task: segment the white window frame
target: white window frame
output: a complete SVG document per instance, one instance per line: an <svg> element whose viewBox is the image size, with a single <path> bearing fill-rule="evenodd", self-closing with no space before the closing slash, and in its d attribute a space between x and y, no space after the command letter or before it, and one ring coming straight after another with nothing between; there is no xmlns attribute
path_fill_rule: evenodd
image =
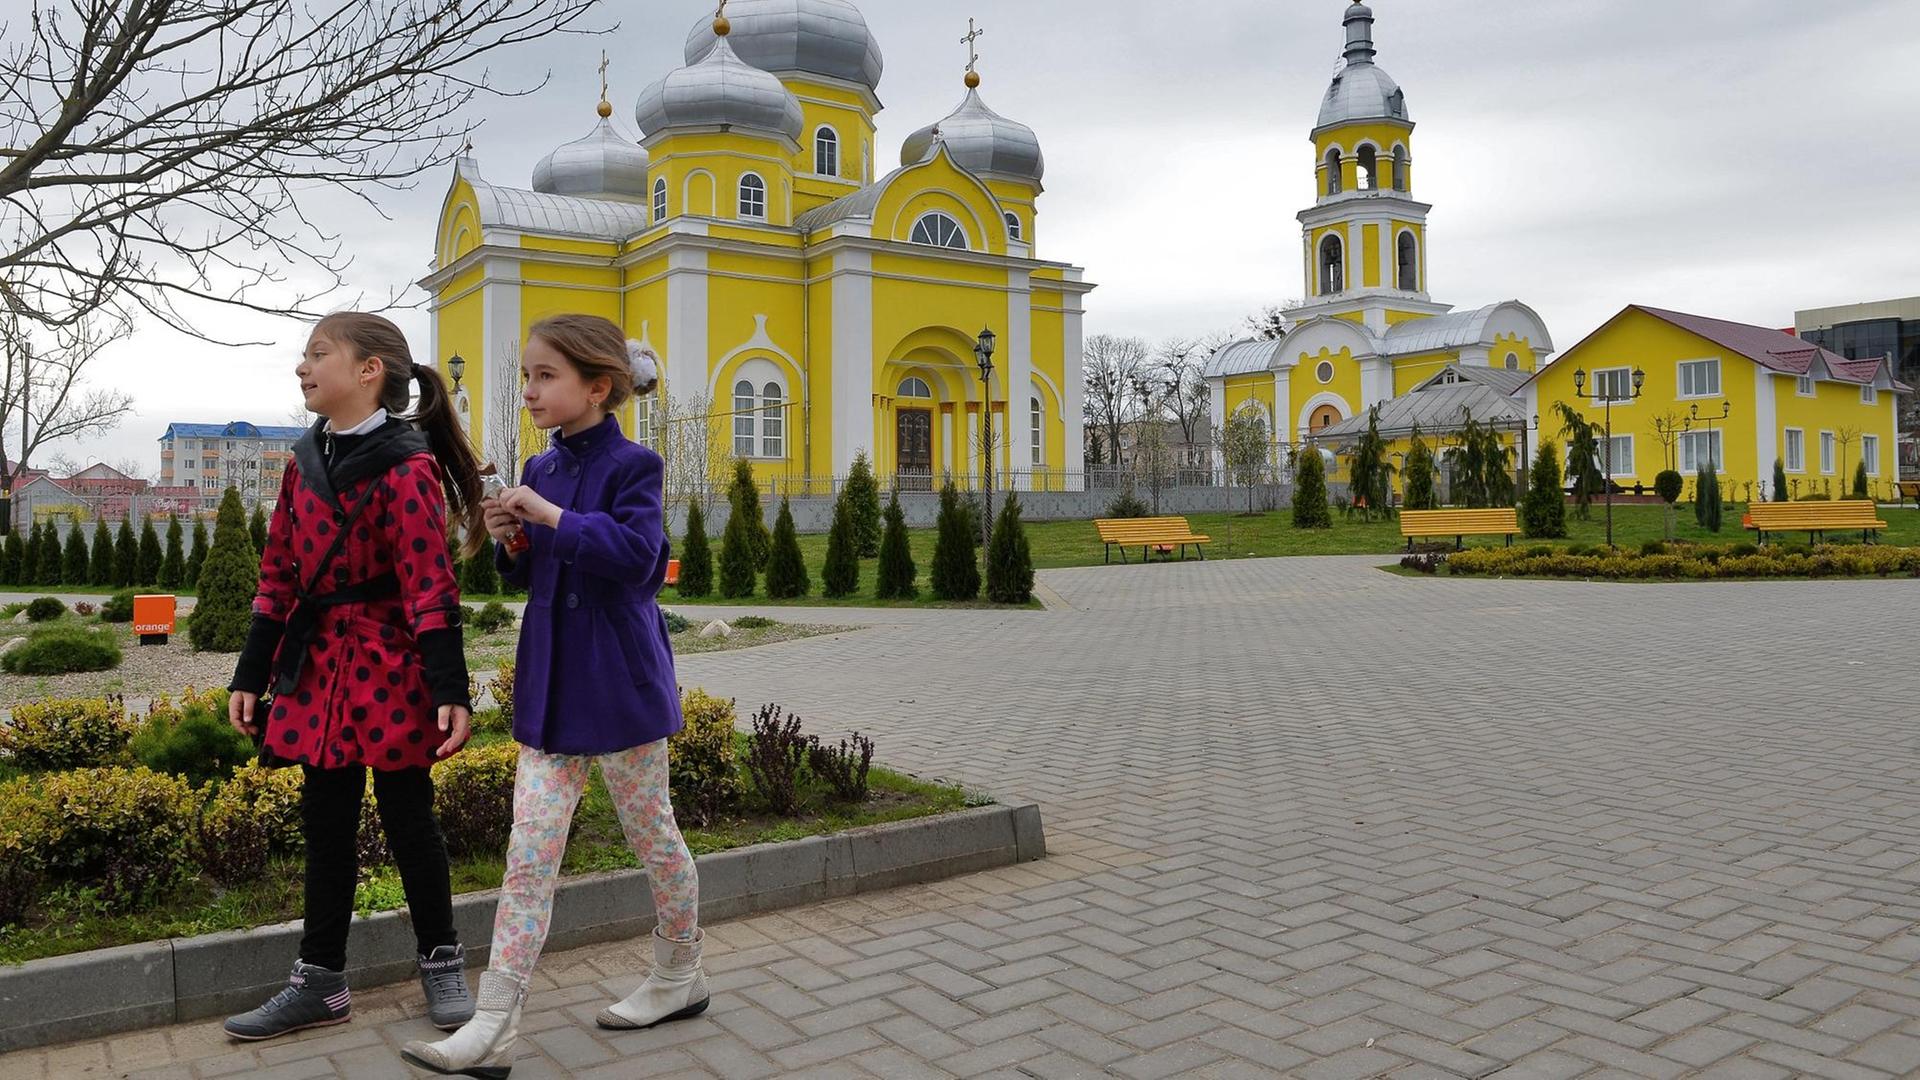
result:
<svg viewBox="0 0 1920 1080"><path fill-rule="evenodd" d="M952 215L940 210L931 210L920 215L915 221L910 231L910 242L952 250L971 250L970 242L963 227ZM926 238L922 240L923 230Z"/></svg>
<svg viewBox="0 0 1920 1080"><path fill-rule="evenodd" d="M642 396L635 401L635 415L634 440L643 445L652 447L652 427L653 401L651 396Z"/></svg>
<svg viewBox="0 0 1920 1080"><path fill-rule="evenodd" d="M923 379L918 376L906 376L899 385L896 395L900 399L919 400L931 400L933 396L930 385ZM915 393L915 383L919 392Z"/></svg>
<svg viewBox="0 0 1920 1080"><path fill-rule="evenodd" d="M1611 437L1613 458L1610 468L1607 459L1607 441L1603 434L1599 448L1601 456L1596 465L1606 478L1611 479L1622 476L1633 476L1637 474L1635 467L1635 442L1633 434L1616 434ZM1625 448L1624 467L1621 460L1620 448L1623 443Z"/></svg>
<svg viewBox="0 0 1920 1080"><path fill-rule="evenodd" d="M1867 461L1867 470L1870 477L1880 476L1879 455L1880 436L1873 434L1863 434L1861 438L1861 450L1862 460Z"/></svg>
<svg viewBox="0 0 1920 1080"><path fill-rule="evenodd" d="M1420 291L1421 278L1420 255L1420 240L1413 230L1401 228L1396 235L1394 243L1393 286L1400 291L1415 292ZM1402 284L1400 256L1403 241L1409 241L1411 259L1406 269L1413 275L1409 284Z"/></svg>
<svg viewBox="0 0 1920 1080"><path fill-rule="evenodd" d="M1006 223L1010 240L1016 242L1024 242L1023 226L1018 215L1012 211L1005 211L1003 216Z"/></svg>
<svg viewBox="0 0 1920 1080"><path fill-rule="evenodd" d="M1860 400L1862 405L1869 406L1877 406L1877 388L1870 383L1860 386Z"/></svg>
<svg viewBox="0 0 1920 1080"><path fill-rule="evenodd" d="M1801 397L1812 398L1817 396L1814 377L1810 375L1796 376L1796 394Z"/></svg>
<svg viewBox="0 0 1920 1080"><path fill-rule="evenodd" d="M1788 427L1783 430L1783 470L1790 473L1804 474L1806 470L1805 456L1805 429L1796 427Z"/></svg>
<svg viewBox="0 0 1920 1080"><path fill-rule="evenodd" d="M1676 366L1676 399L1717 399L1721 397L1721 369L1719 357L1679 361ZM1712 372L1712 388L1708 390L1695 389L1690 391L1687 387L1689 370L1699 371L1703 366Z"/></svg>
<svg viewBox="0 0 1920 1080"><path fill-rule="evenodd" d="M742 458L752 458L758 456L754 452L758 445L758 416L756 410L758 404L752 381L745 379L736 379L733 391L734 456Z"/></svg>
<svg viewBox="0 0 1920 1080"><path fill-rule="evenodd" d="M1316 366L1315 375L1320 384L1329 386L1338 373L1331 361L1320 361Z"/></svg>
<svg viewBox="0 0 1920 1080"><path fill-rule="evenodd" d="M656 224L667 219L667 198L668 192L666 180L662 177L656 180L653 190L652 199L653 219Z"/></svg>
<svg viewBox="0 0 1920 1080"><path fill-rule="evenodd" d="M1822 475L1831 475L1835 473L1836 462L1835 445L1836 447L1835 432L1828 430L1821 430L1819 434L1820 440L1821 467L1820 471Z"/></svg>
<svg viewBox="0 0 1920 1080"><path fill-rule="evenodd" d="M767 219L767 190L765 180L756 173L748 171L740 177L738 188L738 216L747 219L763 221ZM754 186L749 186L750 180Z"/></svg>
<svg viewBox="0 0 1920 1080"><path fill-rule="evenodd" d="M815 132L814 150L815 154L815 174L839 178L839 151L840 143L837 131L830 125L821 125ZM831 161L823 161L830 154Z"/></svg>
<svg viewBox="0 0 1920 1080"><path fill-rule="evenodd" d="M760 457L768 459L782 459L786 456L785 443L784 387L776 382L769 381L762 386L760 421Z"/></svg>
<svg viewBox="0 0 1920 1080"><path fill-rule="evenodd" d="M1724 473L1727 469L1724 433L1720 428L1712 431L1690 431L1682 433L1677 447L1679 470L1684 473L1698 472L1703 463L1700 459L1699 446L1704 442L1707 446L1716 472Z"/></svg>
<svg viewBox="0 0 1920 1080"><path fill-rule="evenodd" d="M1631 403L1634 399L1632 395L1632 369L1626 366L1595 369L1592 373L1593 402L1603 404L1609 400L1609 396L1603 396L1601 384L1604 376L1618 376L1620 385L1615 392L1623 392L1625 396L1610 396L1612 403L1617 406Z"/></svg>

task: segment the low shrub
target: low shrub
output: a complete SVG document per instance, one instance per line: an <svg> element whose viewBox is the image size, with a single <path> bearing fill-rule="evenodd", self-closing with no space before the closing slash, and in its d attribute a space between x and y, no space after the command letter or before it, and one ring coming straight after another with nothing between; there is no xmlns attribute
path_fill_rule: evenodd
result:
<svg viewBox="0 0 1920 1080"><path fill-rule="evenodd" d="M0 929L21 921L31 903L41 894L42 873L38 868L21 859L8 858L0 861Z"/></svg>
<svg viewBox="0 0 1920 1080"><path fill-rule="evenodd" d="M1664 554L1649 555L1564 553L1540 558L1509 549L1475 549L1455 555L1449 562L1455 574L1632 579L1695 579L1920 576L1920 549L1879 546L1823 546L1809 550L1780 547L1757 549L1749 544L1729 546L1698 546Z"/></svg>
<svg viewBox="0 0 1920 1080"><path fill-rule="evenodd" d="M836 746L827 746L815 738L808 739L808 765L814 775L825 780L839 799L850 802L864 802L869 795L868 775L874 753L874 742L856 731L851 734L850 740L843 740Z"/></svg>
<svg viewBox="0 0 1920 1080"><path fill-rule="evenodd" d="M222 884L231 885L259 878L266 871L270 857L300 851L302 843L300 812L302 776L300 770L250 765L236 770L226 782L208 788L212 793L200 809L195 825L192 847L195 860L203 870Z"/></svg>
<svg viewBox="0 0 1920 1080"><path fill-rule="evenodd" d="M1555 548L1551 545L1530 545L1525 549L1525 553L1530 557L1542 557L1554 554Z"/></svg>
<svg viewBox="0 0 1920 1080"><path fill-rule="evenodd" d="M1145 518L1151 515L1151 507L1132 491L1128 490L1121 493L1111 500L1106 508L1105 517L1111 519Z"/></svg>
<svg viewBox="0 0 1920 1080"><path fill-rule="evenodd" d="M1728 546L1724 554L1730 557L1752 556L1759 553L1759 549L1755 544L1748 542L1741 542Z"/></svg>
<svg viewBox="0 0 1920 1080"><path fill-rule="evenodd" d="M65 604L57 598L49 596L43 596L30 601L26 609L29 622L47 622L58 618L65 614L68 610Z"/></svg>
<svg viewBox="0 0 1920 1080"><path fill-rule="evenodd" d="M108 910L123 911L157 900L182 877L196 802L194 792L184 781L143 768L110 767L78 770L17 779L0 786L0 862L20 861L45 874L49 881L94 889Z"/></svg>
<svg viewBox="0 0 1920 1080"><path fill-rule="evenodd" d="M461 616L461 621L463 626L470 626L474 625L478 617L478 610L471 605L464 604L460 606Z"/></svg>
<svg viewBox="0 0 1920 1080"><path fill-rule="evenodd" d="M670 635L679 634L691 628L692 621L670 609L662 609L662 615Z"/></svg>
<svg viewBox="0 0 1920 1080"><path fill-rule="evenodd" d="M735 629L755 629L771 627L777 625L776 620L768 617L755 615L744 615L732 621L731 626Z"/></svg>
<svg viewBox="0 0 1920 1080"><path fill-rule="evenodd" d="M1824 492L1814 492L1800 497L1797 501L1806 502L1823 502L1832 501L1832 496Z"/></svg>
<svg viewBox="0 0 1920 1080"><path fill-rule="evenodd" d="M0 753L23 771L43 771L105 766L121 759L134 729L125 716L124 704L117 698L53 699L13 706L10 724L0 724Z"/></svg>
<svg viewBox="0 0 1920 1080"><path fill-rule="evenodd" d="M489 689L490 694L500 715L501 721L510 729L514 719L514 692L516 672L514 661L504 661L498 665L496 676Z"/></svg>
<svg viewBox="0 0 1920 1080"><path fill-rule="evenodd" d="M1445 554L1433 553L1417 553L1404 556L1399 563L1402 568L1409 569L1426 574L1436 574L1441 566L1445 564L1447 558Z"/></svg>
<svg viewBox="0 0 1920 1080"><path fill-rule="evenodd" d="M670 795L676 814L692 825L708 825L737 804L744 790L735 753L735 709L733 701L716 698L697 688L683 691L681 705L684 725L669 740L669 769Z"/></svg>
<svg viewBox="0 0 1920 1080"><path fill-rule="evenodd" d="M189 687L177 708L166 697L157 700L129 745L134 759L154 771L179 776L197 787L210 780L224 780L256 754L251 738L235 730L227 720L227 692L218 690L197 693Z"/></svg>
<svg viewBox="0 0 1920 1080"><path fill-rule="evenodd" d="M97 608L93 604L82 601L75 604L73 609L76 614L84 618L93 616L96 612Z"/></svg>
<svg viewBox="0 0 1920 1080"><path fill-rule="evenodd" d="M1667 553L1667 546L1663 541L1655 540L1649 540L1642 543L1639 553L1644 556L1652 556L1663 555Z"/></svg>
<svg viewBox="0 0 1920 1080"><path fill-rule="evenodd" d="M450 854L496 856L505 849L513 823L513 793L519 745L509 741L469 748L432 766L435 810Z"/></svg>
<svg viewBox="0 0 1920 1080"><path fill-rule="evenodd" d="M102 605L100 611L101 621L109 623L131 623L133 619L133 604L136 593L131 589L112 594Z"/></svg>
<svg viewBox="0 0 1920 1080"><path fill-rule="evenodd" d="M55 626L32 633L26 642L0 658L0 668L11 674L47 675L110 670L120 664L123 654L112 631L77 626Z"/></svg>
<svg viewBox="0 0 1920 1080"><path fill-rule="evenodd" d="M503 631L512 627L516 620L516 614L498 601L490 601L472 618L472 625L483 633L491 634Z"/></svg>
<svg viewBox="0 0 1920 1080"><path fill-rule="evenodd" d="M757 793L774 814L791 815L799 810L801 776L807 760L808 739L800 733L800 719L791 713L784 713L777 705L769 704L756 711L748 744L747 767Z"/></svg>

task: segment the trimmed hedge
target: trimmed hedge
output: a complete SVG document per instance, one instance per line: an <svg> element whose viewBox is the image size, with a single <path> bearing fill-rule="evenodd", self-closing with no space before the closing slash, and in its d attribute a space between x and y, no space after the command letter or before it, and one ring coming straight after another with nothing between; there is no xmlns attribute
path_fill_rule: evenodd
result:
<svg viewBox="0 0 1920 1080"><path fill-rule="evenodd" d="M1870 545L1754 549L1752 545L1694 546L1674 544L1657 554L1577 554L1570 550L1538 555L1530 549L1471 549L1453 554L1446 562L1452 573L1459 575L1663 580L1751 578L1792 578L1920 576L1920 549Z"/></svg>
<svg viewBox="0 0 1920 1080"><path fill-rule="evenodd" d="M10 674L47 675L110 670L121 664L122 652L113 631L74 625L63 625L36 631L22 644L0 658L0 668Z"/></svg>
<svg viewBox="0 0 1920 1080"><path fill-rule="evenodd" d="M52 699L13 706L10 723L0 725L0 753L22 770L35 771L97 767L116 762L126 748L134 731L119 698L101 699Z"/></svg>

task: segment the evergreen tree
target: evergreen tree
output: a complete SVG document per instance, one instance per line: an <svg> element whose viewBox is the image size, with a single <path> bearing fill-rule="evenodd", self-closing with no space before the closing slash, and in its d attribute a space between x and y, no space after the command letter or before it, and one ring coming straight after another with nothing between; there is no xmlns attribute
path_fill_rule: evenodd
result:
<svg viewBox="0 0 1920 1080"><path fill-rule="evenodd" d="M183 533L177 514L171 515L167 532L165 556L161 567L159 584L166 589L178 590L185 582L185 556L183 544Z"/></svg>
<svg viewBox="0 0 1920 1080"><path fill-rule="evenodd" d="M267 521L261 505L256 501L249 523L249 533L256 553L263 552L266 544L267 534ZM458 551L458 545L450 544L450 551Z"/></svg>
<svg viewBox="0 0 1920 1080"><path fill-rule="evenodd" d="M842 495L851 500L850 509L857 558L872 558L878 554L882 528L879 487L866 451L861 449L856 455Z"/></svg>
<svg viewBox="0 0 1920 1080"><path fill-rule="evenodd" d="M112 586L115 552L113 536L104 518L97 520L91 547L91 561L87 583L96 586Z"/></svg>
<svg viewBox="0 0 1920 1080"><path fill-rule="evenodd" d="M713 557L705 529L704 515L697 500L689 504L678 588L679 597L688 599L705 598L713 590Z"/></svg>
<svg viewBox="0 0 1920 1080"><path fill-rule="evenodd" d="M494 561L494 545L490 540L472 557L462 560L462 591L467 594L481 596L498 594L501 590L501 579ZM459 551L458 544L450 544L449 550L455 552Z"/></svg>
<svg viewBox="0 0 1920 1080"><path fill-rule="evenodd" d="M857 544L851 484L836 501L828 538L823 573L823 595L834 598L851 595L858 590L860 565L856 548Z"/></svg>
<svg viewBox="0 0 1920 1080"><path fill-rule="evenodd" d="M1404 466L1404 504L1407 509L1425 510L1438 508L1438 503L1434 485L1434 456L1416 423L1410 435L1410 443Z"/></svg>
<svg viewBox="0 0 1920 1080"><path fill-rule="evenodd" d="M988 598L996 603L1025 604L1031 602L1034 576L1030 547L1020 516L1018 497L1010 492L994 526L989 547L986 589Z"/></svg>
<svg viewBox="0 0 1920 1080"><path fill-rule="evenodd" d="M769 598L787 599L805 596L810 589L811 583L799 544L789 500L783 497L772 536L772 545L766 572L766 591Z"/></svg>
<svg viewBox="0 0 1920 1080"><path fill-rule="evenodd" d="M115 553L114 571L112 584L115 589L122 589L135 585L138 567L138 544L128 516L121 521L114 549Z"/></svg>
<svg viewBox="0 0 1920 1080"><path fill-rule="evenodd" d="M197 592L200 574L207 554L207 538L203 519L196 516L190 545L188 549L184 587Z"/></svg>
<svg viewBox="0 0 1920 1080"><path fill-rule="evenodd" d="M903 513L896 490L892 495L884 515L884 527L877 571L876 596L882 599L913 599L919 592L916 584L917 568L913 559Z"/></svg>
<svg viewBox="0 0 1920 1080"><path fill-rule="evenodd" d="M1789 490L1782 459L1776 458L1773 468L1773 480L1772 501L1779 502L1785 502L1789 500Z"/></svg>
<svg viewBox="0 0 1920 1080"><path fill-rule="evenodd" d="M1704 519L1702 524L1714 533L1721 532L1723 505L1722 491L1717 471L1708 470L1704 476L1706 494L1701 501L1704 506Z"/></svg>
<svg viewBox="0 0 1920 1080"><path fill-rule="evenodd" d="M1375 510L1387 516L1391 511L1391 478L1394 468L1386 459L1386 445L1378 430L1379 405L1369 409L1367 429L1355 445L1349 476L1349 496L1351 504L1360 508L1363 520L1370 520Z"/></svg>
<svg viewBox="0 0 1920 1080"><path fill-rule="evenodd" d="M17 531L10 531L0 545L0 584L15 585L23 583L21 579L22 565L25 555L25 545Z"/></svg>
<svg viewBox="0 0 1920 1080"><path fill-rule="evenodd" d="M57 585L62 583L62 550L58 530L50 519L45 525L40 552L39 583L45 585Z"/></svg>
<svg viewBox="0 0 1920 1080"><path fill-rule="evenodd" d="M1708 473L1704 465L1697 469L1695 490L1694 511L1696 522L1700 526L1705 527L1707 520L1706 506L1709 488Z"/></svg>
<svg viewBox="0 0 1920 1080"><path fill-rule="evenodd" d="M1854 474L1853 483L1852 497L1856 499L1869 499L1869 481L1866 463L1863 459L1858 463Z"/></svg>
<svg viewBox="0 0 1920 1080"><path fill-rule="evenodd" d="M1550 440L1543 440L1537 451L1529 479L1528 488L1522 507L1523 528L1526 536L1532 538L1562 538L1567 536L1565 503L1557 446Z"/></svg>
<svg viewBox="0 0 1920 1080"><path fill-rule="evenodd" d="M26 538L23 542L22 555L16 577L17 584L32 585L38 583L41 563L40 554L43 535L40 523L36 521L31 526Z"/></svg>
<svg viewBox="0 0 1920 1080"><path fill-rule="evenodd" d="M742 520L755 572L765 570L771 551L771 536L766 526L758 488L749 463L742 459L736 459L734 478L730 486L728 495L732 517ZM732 529L732 518L728 526Z"/></svg>
<svg viewBox="0 0 1920 1080"><path fill-rule="evenodd" d="M952 482L948 481L941 490L936 544L931 575L931 588L938 599L952 601L973 600L978 596L981 585L979 568L974 558L974 538L968 526L969 516L963 508L963 500Z"/></svg>
<svg viewBox="0 0 1920 1080"><path fill-rule="evenodd" d="M738 501L730 500L733 504L721 541L719 564L719 593L722 598L733 599L753 596L756 585L755 543L752 514L742 513Z"/></svg>
<svg viewBox="0 0 1920 1080"><path fill-rule="evenodd" d="M142 530L138 555L138 579L136 584L147 586L157 585L164 558L163 550L151 516L145 519Z"/></svg>
<svg viewBox="0 0 1920 1080"><path fill-rule="evenodd" d="M1295 528L1330 528L1332 523L1329 509L1324 465L1318 448L1311 444L1303 444L1295 455L1295 480L1292 509L1292 522Z"/></svg>
<svg viewBox="0 0 1920 1080"><path fill-rule="evenodd" d="M1597 427L1565 402L1556 402L1554 408L1562 421L1562 434L1569 448L1570 479L1574 500L1575 516L1581 520L1589 520L1592 496L1605 490L1599 466L1600 448Z"/></svg>
<svg viewBox="0 0 1920 1080"><path fill-rule="evenodd" d="M90 575L90 562L88 550L82 530L76 521L70 528L65 545L64 562L62 576L64 582L70 585L85 585Z"/></svg>
<svg viewBox="0 0 1920 1080"><path fill-rule="evenodd" d="M198 601L189 623L189 637L196 651L239 652L250 628L252 600L257 589L260 560L253 546L238 491L228 487L220 504L213 540L202 569Z"/></svg>

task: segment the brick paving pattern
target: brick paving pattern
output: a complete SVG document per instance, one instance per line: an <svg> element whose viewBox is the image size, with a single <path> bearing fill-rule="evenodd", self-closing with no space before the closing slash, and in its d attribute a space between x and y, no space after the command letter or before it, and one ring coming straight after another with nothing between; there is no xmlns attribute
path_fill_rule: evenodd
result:
<svg viewBox="0 0 1920 1080"><path fill-rule="evenodd" d="M648 1033L600 1033L592 1015L639 980L644 942L550 955L537 978L515 1077L1302 1077L1883 1077L1920 1074L1920 733L1911 717L1920 694L1906 617L1920 599L1916 582L1609 585L1404 579L1379 572L1376 557L1094 568L1043 575L1062 607L1043 613L834 611L832 621L873 620L872 629L682 662L683 680L753 705L777 699L825 729L857 728L877 736L885 762L1042 803L1052 854L1046 861L709 927L714 1006L704 1017ZM0 1077L406 1077L397 1046L428 1031L412 986L363 993L353 1024L261 1047L230 1046L212 1021L0 1058Z"/></svg>

